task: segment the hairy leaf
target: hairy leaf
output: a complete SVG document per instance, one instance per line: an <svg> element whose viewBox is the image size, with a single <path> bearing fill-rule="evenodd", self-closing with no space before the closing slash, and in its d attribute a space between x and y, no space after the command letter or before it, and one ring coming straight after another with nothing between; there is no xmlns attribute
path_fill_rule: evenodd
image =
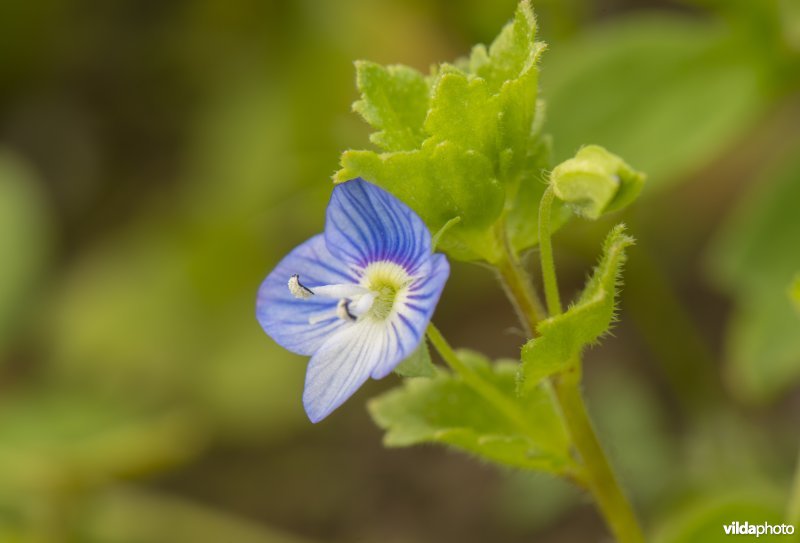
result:
<svg viewBox="0 0 800 543"><path fill-rule="evenodd" d="M379 130L370 136L372 142L388 151L410 150L419 147L425 138L422 128L428 108L428 84L424 76L414 69L400 65L396 65L384 67L374 63L359 60L356 64L358 88L362 95L361 99L354 103L353 107L370 125Z"/></svg>
<svg viewBox="0 0 800 543"><path fill-rule="evenodd" d="M491 226L502 210L504 197L503 190L495 178L491 164L485 156L475 151L467 150L449 142L435 143L428 141L420 150L380 154L369 151L347 151L342 157L342 169L336 175L336 182L360 176L368 180L380 180L379 184L415 210L432 231L437 231L458 215L462 220L444 233L440 240L441 248L458 258L494 260L497 249Z"/></svg>
<svg viewBox="0 0 800 543"><path fill-rule="evenodd" d="M489 158L497 155L496 145L497 137L497 113L490 101L490 95L487 82L481 78L472 77L451 66L445 65L433 88L431 108L425 122L425 130L438 142L448 141L453 142L466 149L477 150Z"/></svg>
<svg viewBox="0 0 800 543"><path fill-rule="evenodd" d="M634 243L634 239L625 234L625 226L620 224L613 229L606 238L602 257L577 301L562 314L541 321L537 327L539 336L529 341L522 349L522 365L520 372L521 391L527 393L536 388L543 379L568 367L586 346L594 342L608 330L613 320L616 306L616 296L620 273L626 257L625 249Z"/></svg>
<svg viewBox="0 0 800 543"><path fill-rule="evenodd" d="M483 45L478 45L474 47L469 60L469 67L471 72L485 79L494 91L500 88L507 80L512 79L532 65L532 60L531 52L543 45L535 41L537 27L536 22L528 2L522 2L519 7L512 23L505 26L488 49Z"/></svg>
<svg viewBox="0 0 800 543"><path fill-rule="evenodd" d="M459 376L442 372L432 379L410 379L402 386L372 400L369 405L370 413L377 424L387 432L384 441L387 446L401 447L424 443L437 443L452 446L486 460L514 467L555 472L561 472L571 464L568 439L548 389L541 387L536 388L525 398L515 397L515 363L499 362L493 365L485 358L477 354L461 350L459 357L488 384L502 394L507 402L505 406L499 406L477 392ZM508 414L509 410L516 415L513 420Z"/></svg>
<svg viewBox="0 0 800 543"><path fill-rule="evenodd" d="M384 187L417 211L432 231L437 231L450 219L460 215L462 223L443 233L441 243L443 249L456 259L496 261L501 248L500 226L507 228L513 246L519 250L532 246L537 242L536 217L538 200L543 190L542 173L549 165L549 145L541 133L542 106L538 103L538 59L545 46L535 41L536 25L529 3L524 0L518 7L514 20L506 26L488 49L481 45L474 48L470 58L451 64L441 64L428 79L408 67L394 66L383 68L371 63L357 63L358 85L363 97L353 107L379 131L371 139L386 152L345 150L341 160L342 169L333 176L338 183L358 176Z"/></svg>

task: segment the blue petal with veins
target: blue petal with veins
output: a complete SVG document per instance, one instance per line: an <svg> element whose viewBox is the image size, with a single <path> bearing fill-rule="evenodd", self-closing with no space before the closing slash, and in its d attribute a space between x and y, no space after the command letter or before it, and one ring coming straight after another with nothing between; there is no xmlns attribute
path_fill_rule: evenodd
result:
<svg viewBox="0 0 800 543"><path fill-rule="evenodd" d="M354 393L370 377L377 379L385 377L420 344L449 274L449 265L444 255L431 253L431 236L425 224L410 208L386 191L359 178L335 186L328 206L324 233L313 237L290 252L267 277L259 289L256 307L257 319L267 334L287 350L310 357L302 403L312 423L322 420Z"/></svg>

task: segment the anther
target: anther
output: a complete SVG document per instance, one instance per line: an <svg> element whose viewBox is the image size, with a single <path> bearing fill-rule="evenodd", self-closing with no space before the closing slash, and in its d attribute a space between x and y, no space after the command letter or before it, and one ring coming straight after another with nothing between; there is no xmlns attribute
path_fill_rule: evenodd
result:
<svg viewBox="0 0 800 543"><path fill-rule="evenodd" d="M343 320L356 321L357 317L350 312L349 305L349 301L346 299L342 299L337 303L336 313L339 318Z"/></svg>
<svg viewBox="0 0 800 543"><path fill-rule="evenodd" d="M302 299L308 299L315 295L313 291L305 286L300 282L298 274L293 274L290 278L288 282L288 288L290 292L295 298Z"/></svg>

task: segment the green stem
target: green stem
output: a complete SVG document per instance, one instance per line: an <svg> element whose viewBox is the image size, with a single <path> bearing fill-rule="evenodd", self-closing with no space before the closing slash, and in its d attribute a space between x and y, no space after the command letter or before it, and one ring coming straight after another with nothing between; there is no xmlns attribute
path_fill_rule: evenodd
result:
<svg viewBox="0 0 800 543"><path fill-rule="evenodd" d="M531 432L531 422L526 419L511 400L501 391L485 380L472 368L465 364L459 357L436 327L430 322L427 331L427 335L434 347L451 369L461 376L465 382L512 421L526 433Z"/></svg>
<svg viewBox="0 0 800 543"><path fill-rule="evenodd" d="M554 382L555 392L561 406L562 414L575 447L583 463L587 476L587 484L610 530L619 543L644 543L644 538L635 515L631 506L621 489L599 441L589 418L580 387L581 373L579 360L569 370L561 375Z"/></svg>
<svg viewBox="0 0 800 543"><path fill-rule="evenodd" d="M581 360L575 360L567 371L558 376L554 381L554 390L565 425L584 468L585 484L591 492L610 530L619 543L644 543L644 538L632 508L620 487L590 421L580 387L581 377ZM546 300L551 316L562 312L557 286L551 241L550 218L553 196L552 190L548 187L543 196L540 208L539 236L541 258ZM525 285L506 285L509 296L515 296L517 292L534 292L533 288L523 275L516 274L511 279L522 281ZM521 312L522 318L530 330L535 330L535 326L542 316L538 311ZM515 307L525 308L523 301L516 300ZM500 269L501 278L506 279L507 275ZM506 261L515 260L509 256Z"/></svg>
<svg viewBox="0 0 800 543"><path fill-rule="evenodd" d="M545 297L549 314L553 316L561 313L562 309L558 287L552 247L550 218L551 220L552 203L554 198L553 187L549 185L541 198L539 212L539 224L538 228L539 238L540 258Z"/></svg>
<svg viewBox="0 0 800 543"><path fill-rule="evenodd" d="M495 266L500 276L500 282L517 313L520 320L526 328L527 337L531 337L535 331L537 323L545 317L545 311L537 292L533 287L527 273L521 264L515 252L511 247L507 235L503 234L503 254Z"/></svg>
<svg viewBox="0 0 800 543"><path fill-rule="evenodd" d="M518 427L522 434L536 437L537 433L534 427L535 421L530 421L519 408L518 404L492 383L487 381L477 372L461 360L438 329L430 322L427 331L427 336L437 351L450 368L462 378L464 382L485 399L507 418ZM571 480L577 485L588 488L589 485L584 472L579 466L570 466L564 468L560 474Z"/></svg>

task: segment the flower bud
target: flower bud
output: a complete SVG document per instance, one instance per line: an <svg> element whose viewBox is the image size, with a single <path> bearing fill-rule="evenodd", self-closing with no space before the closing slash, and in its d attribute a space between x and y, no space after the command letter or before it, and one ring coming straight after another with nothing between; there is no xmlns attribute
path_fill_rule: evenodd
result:
<svg viewBox="0 0 800 543"><path fill-rule="evenodd" d="M582 147L574 157L559 164L551 173L550 182L556 197L568 204L571 209L580 215L593 220L604 214L622 209L635 200L642 188L645 178L643 173L635 171L619 157L596 145Z"/></svg>

